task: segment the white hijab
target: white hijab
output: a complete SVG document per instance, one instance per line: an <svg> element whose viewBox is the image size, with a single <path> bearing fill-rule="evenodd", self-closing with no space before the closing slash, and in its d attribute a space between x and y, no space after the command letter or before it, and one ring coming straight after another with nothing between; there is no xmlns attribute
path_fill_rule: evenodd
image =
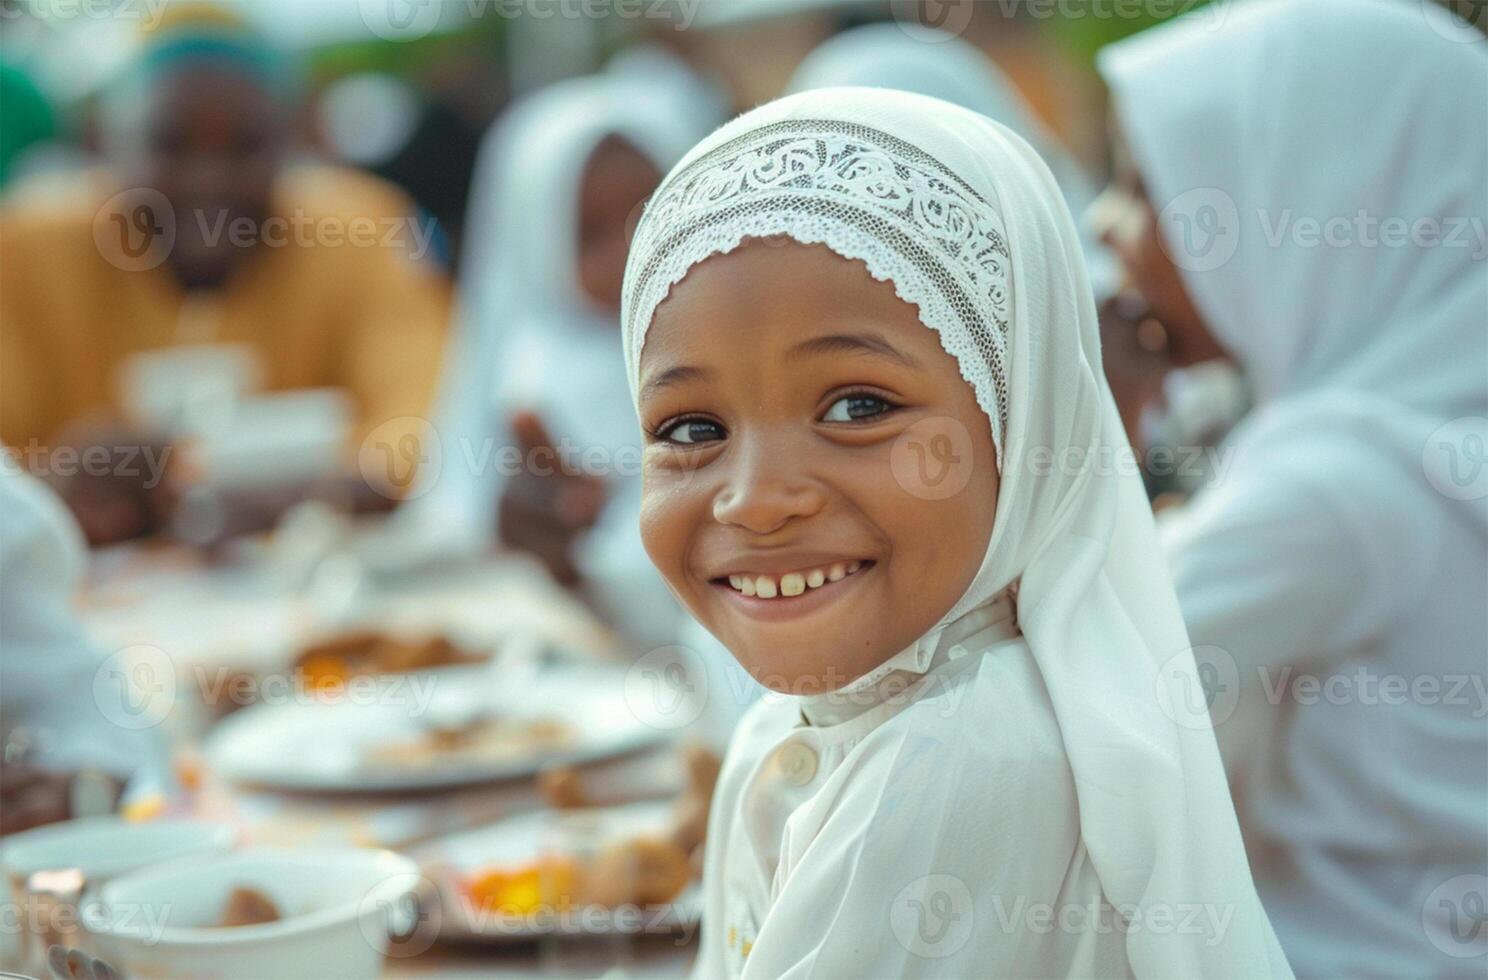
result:
<svg viewBox="0 0 1488 980"><path fill-rule="evenodd" d="M597 307L581 290L577 268L580 188L587 163L600 143L613 136L627 140L664 172L704 130L696 113L681 110L688 92L625 76L588 76L553 84L518 101L493 127L480 149L474 178L455 335L451 339L437 416L443 456L433 487L413 504L470 540L488 538L494 529L495 500L503 481L494 459L483 450L506 444L506 415L520 407L539 411L555 438L614 451L639 445L625 406L618 328L613 315Z"/></svg>
<svg viewBox="0 0 1488 980"><path fill-rule="evenodd" d="M1144 907L1194 901L1235 910L1224 940L1211 947L1191 936L1131 932L1126 943L1137 976L1291 976L1253 886L1207 715L1195 715L1179 692L1198 688L1195 664L1155 538L1149 507L1135 472L1118 464L1128 445L1101 372L1096 316L1076 228L1053 176L1030 146L1002 125L949 103L896 91L829 88L782 99L733 120L691 151L671 173L647 209L632 247L622 314L628 374L635 395L646 334L657 306L694 265L751 237L778 235L826 246L894 285L961 367L992 427L1002 473L996 519L980 571L934 633L1016 584L1018 619L1051 697L1074 777L1082 836L1108 899Z"/></svg>
<svg viewBox="0 0 1488 980"><path fill-rule="evenodd" d="M1174 220L1161 222L1174 254L1186 256L1181 220L1218 217L1232 230L1218 239L1215 253L1181 261L1186 284L1213 331L1239 362L1262 405L1327 392L1368 397L1437 419L1485 413L1488 403L1488 265L1484 261L1483 222L1488 219L1488 118L1480 103L1488 87L1488 45L1466 40L1465 28L1433 4L1385 0L1239 0L1224 12L1223 30L1213 30L1212 18L1186 17L1102 50L1099 61L1130 148L1156 209L1173 202ZM1464 238L1455 244L1376 244L1382 231L1345 228L1361 211L1374 221L1393 220L1452 222ZM1336 245L1309 240L1296 221L1333 219Z"/></svg>
<svg viewBox="0 0 1488 980"><path fill-rule="evenodd" d="M1488 241L1488 114L1480 104L1488 86L1488 44L1434 4L1386 0L1241 0L1225 9L1223 29L1189 16L1102 50L1099 61L1127 141L1156 209L1172 208L1161 226L1195 302L1218 339L1232 352L1256 394L1257 410L1231 439L1238 475L1247 462L1302 451L1313 461L1313 486L1337 512L1348 511L1349 485L1427 470L1414 498L1397 501L1402 520L1452 509L1480 528L1488 523L1485 501L1453 499L1435 488L1449 487L1454 456L1436 452L1444 423L1475 418L1488 430ZM1436 223L1440 241L1389 244L1382 226L1343 225L1361 214L1372 220ZM1421 561L1369 540L1370 577L1386 591L1404 563ZM1205 208L1227 228L1205 255L1186 250L1182 223L1202 220ZM1297 233L1304 218L1333 224L1334 244ZM1365 469L1346 447L1368 447L1376 463Z"/></svg>
<svg viewBox="0 0 1488 980"><path fill-rule="evenodd" d="M1117 285L1117 265L1082 218L1095 196L1093 184L1081 166L1046 127L1014 84L987 55L970 43L947 33L920 28L913 37L897 24L871 24L843 31L817 47L798 67L787 89L792 93L837 86L860 86L897 89L941 99L980 113L1010 128L1036 149L1055 176L1069 208L1079 224L1092 285L1098 301L1113 293Z"/></svg>

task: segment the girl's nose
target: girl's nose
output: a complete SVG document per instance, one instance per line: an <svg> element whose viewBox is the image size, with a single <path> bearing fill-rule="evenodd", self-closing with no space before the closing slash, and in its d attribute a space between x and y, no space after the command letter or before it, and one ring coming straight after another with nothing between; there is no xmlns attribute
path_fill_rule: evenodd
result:
<svg viewBox="0 0 1488 980"><path fill-rule="evenodd" d="M765 535L781 529L792 520L811 516L821 510L825 503L825 496L818 484L805 475L799 459L792 460L794 454L758 445L746 448L736 446L732 471L713 499L713 516L720 523L739 527L756 534Z"/></svg>

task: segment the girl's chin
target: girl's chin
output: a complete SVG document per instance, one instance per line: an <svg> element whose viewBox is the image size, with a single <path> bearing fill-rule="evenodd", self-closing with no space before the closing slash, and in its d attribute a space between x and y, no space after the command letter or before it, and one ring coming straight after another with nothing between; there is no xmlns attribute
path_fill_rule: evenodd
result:
<svg viewBox="0 0 1488 980"><path fill-rule="evenodd" d="M824 694L841 689L880 664L896 651L879 650L879 644L868 632L841 630L824 635L777 636L773 641L756 633L727 635L726 644L738 662L757 683L777 693L796 696Z"/></svg>
<svg viewBox="0 0 1488 980"><path fill-rule="evenodd" d="M822 651L817 649L810 658L782 656L776 651L767 652L758 657L750 656L738 658L744 668L758 684L778 694L794 696L809 696L826 694L844 688L884 659L854 669L849 667L847 659L824 663L820 660Z"/></svg>

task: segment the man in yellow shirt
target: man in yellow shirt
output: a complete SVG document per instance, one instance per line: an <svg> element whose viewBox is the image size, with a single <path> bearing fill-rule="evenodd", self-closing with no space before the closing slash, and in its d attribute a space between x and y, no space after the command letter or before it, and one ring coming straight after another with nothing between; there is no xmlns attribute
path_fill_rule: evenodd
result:
<svg viewBox="0 0 1488 980"><path fill-rule="evenodd" d="M276 51L239 21L213 8L193 8L158 25L108 106L110 169L19 192L0 209L0 439L31 461L55 446L143 446L157 435L132 427L121 396L121 367L139 353L195 344L231 344L247 350L265 391L333 387L349 394L359 438L371 430L398 446L400 426L415 430L435 386L448 301L447 282L427 255L433 229L395 189L363 173L288 162L294 108ZM95 543L147 532L160 524L169 500L117 475L101 479L53 479Z"/></svg>

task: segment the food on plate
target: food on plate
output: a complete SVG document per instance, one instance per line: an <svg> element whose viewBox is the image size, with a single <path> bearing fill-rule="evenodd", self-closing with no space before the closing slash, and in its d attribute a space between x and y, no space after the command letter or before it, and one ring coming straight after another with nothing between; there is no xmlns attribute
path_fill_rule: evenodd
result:
<svg viewBox="0 0 1488 980"><path fill-rule="evenodd" d="M403 673L444 666L478 662L481 657L460 647L445 636L437 635L414 638L394 635L374 630L357 630L338 634L314 643L303 650L295 662L295 668L313 687L324 688L341 684L351 677L367 674Z"/></svg>
<svg viewBox="0 0 1488 980"><path fill-rule="evenodd" d="M466 894L478 909L505 915L528 916L588 906L611 908L632 904L651 905L669 902L684 890L693 876L688 854L671 841L658 837L639 836L612 841L591 857L547 854L526 865L486 868L470 876L465 883Z"/></svg>
<svg viewBox="0 0 1488 980"><path fill-rule="evenodd" d="M227 904L217 925L221 927L239 927L269 923L279 921L282 917L274 902L260 891L251 887L238 887L233 890L229 896Z"/></svg>
<svg viewBox="0 0 1488 980"><path fill-rule="evenodd" d="M702 745L682 749L681 758L687 779L685 788L674 798L663 824L648 833L616 836L590 855L547 853L528 863L484 867L462 880L464 892L478 910L506 915L529 916L587 906L614 908L627 905L659 905L675 900L699 872L710 800L720 767L718 755ZM563 765L544 771L539 783L551 807L569 811L606 806L585 783L582 771Z"/></svg>
<svg viewBox="0 0 1488 980"><path fill-rule="evenodd" d="M564 911L579 903L575 901L576 885L579 870L578 861L550 854L528 865L488 868L471 875L465 882L466 893L478 909L510 915L525 916L544 910Z"/></svg>
<svg viewBox="0 0 1488 980"><path fill-rule="evenodd" d="M685 746L678 753L687 779L683 790L673 798L671 822L667 837L685 852L690 854L699 849L704 840L712 795L721 766L720 757L706 745L694 744ZM547 805L556 810L577 810L587 808L620 805L628 800L608 798L596 792L579 768L567 765L551 767L539 774L538 787Z"/></svg>
<svg viewBox="0 0 1488 980"><path fill-rule="evenodd" d="M410 737L377 745L363 757L365 764L374 767L416 768L476 765L559 752L572 746L577 736L574 727L556 719L497 717L486 716L453 727L431 727Z"/></svg>
<svg viewBox="0 0 1488 980"><path fill-rule="evenodd" d="M588 870L593 883L588 890L588 896L594 903L611 907L629 903L648 905L666 903L680 894L692 878L692 869L687 852L670 840L648 837L637 837L611 845L601 850Z"/></svg>

